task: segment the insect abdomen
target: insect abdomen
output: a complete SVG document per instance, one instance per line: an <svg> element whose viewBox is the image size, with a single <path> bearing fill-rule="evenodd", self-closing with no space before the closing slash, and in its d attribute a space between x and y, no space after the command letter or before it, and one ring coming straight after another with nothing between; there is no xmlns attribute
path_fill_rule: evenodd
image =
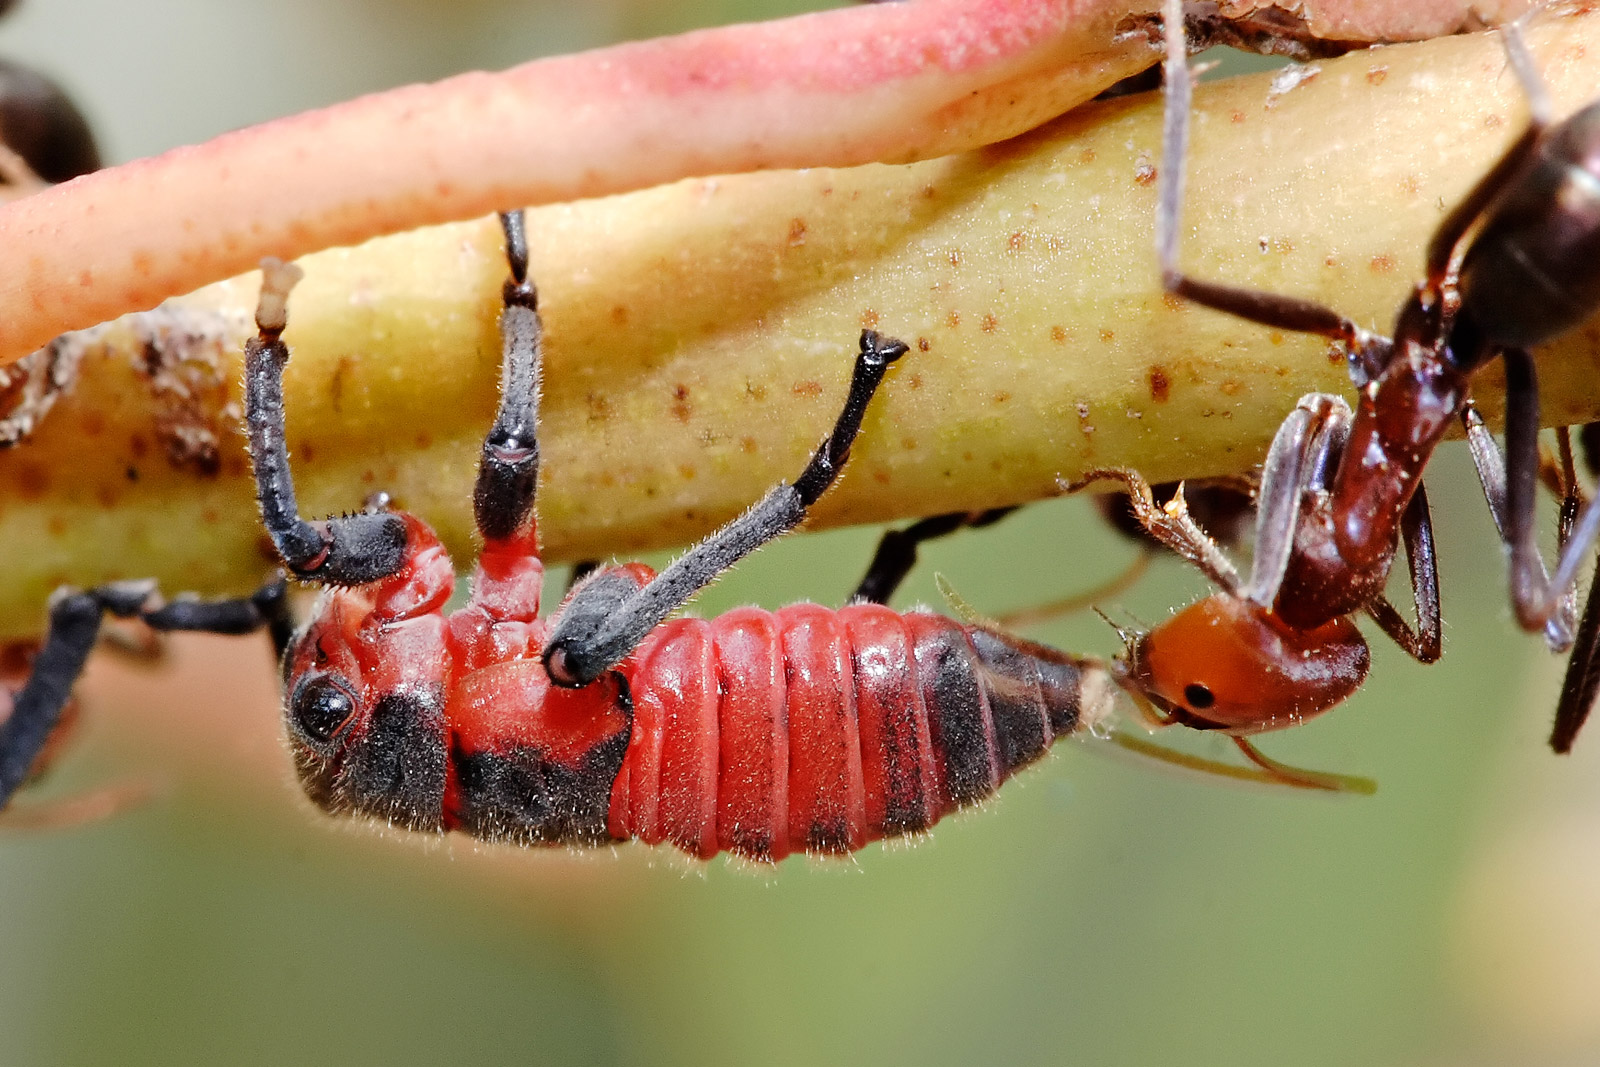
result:
<svg viewBox="0 0 1600 1067"><path fill-rule="evenodd" d="M1053 740L1077 728L1081 708L1104 693L1104 676L1072 659L1046 660L1013 647L1002 638L929 613L898 614L878 605L855 605L838 611L803 603L774 612L742 608L712 620L686 619L665 624L641 647L629 672L635 704L631 740L612 794L609 827L612 837L671 843L700 858L725 850L771 862L795 852L845 853L880 838L925 830L950 810L983 799L1016 770L1041 755Z"/></svg>

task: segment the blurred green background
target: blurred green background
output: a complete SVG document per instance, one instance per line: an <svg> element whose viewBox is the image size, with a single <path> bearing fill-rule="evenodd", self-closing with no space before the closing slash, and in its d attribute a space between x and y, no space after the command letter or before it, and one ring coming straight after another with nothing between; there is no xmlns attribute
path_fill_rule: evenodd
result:
<svg viewBox="0 0 1600 1067"><path fill-rule="evenodd" d="M1560 667L1510 624L1494 532L1459 448L1450 446L1431 477L1440 533L1447 627L1444 663L1424 669L1377 641L1373 681L1346 709L1262 743L1271 755L1308 766L1376 775L1376 798L1332 799L1184 777L1071 742L984 808L947 822L916 848L871 848L849 863L790 862L775 874L630 847L583 856L414 840L327 821L300 799L278 740L269 656L257 643L200 638L178 642L170 665L154 672L99 657L82 691L90 723L42 794L61 796L141 773L159 776L164 796L134 812L77 831L0 837L0 1063L739 1063L1410 1064L1591 1064L1600 1050L1600 736L1563 761L1542 749ZM84 103L113 161L377 88L693 26L794 13L807 3L489 0L148 0L28 0L0 29L0 52L54 72ZM940 571L979 609L996 613L1062 595L1104 578L1132 555L1081 501L1058 501L931 548L900 603L940 603L931 576ZM701 599L699 610L843 597L866 564L877 530L796 537L749 562ZM1119 605L1137 619L1156 620L1203 588L1185 568L1166 559ZM1062 647L1111 654L1116 636L1092 615L1041 632Z"/></svg>

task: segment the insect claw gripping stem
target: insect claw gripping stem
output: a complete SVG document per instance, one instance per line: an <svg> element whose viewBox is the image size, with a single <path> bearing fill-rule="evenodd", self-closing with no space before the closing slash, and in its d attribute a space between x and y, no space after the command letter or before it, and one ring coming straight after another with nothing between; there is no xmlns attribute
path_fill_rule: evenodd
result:
<svg viewBox="0 0 1600 1067"><path fill-rule="evenodd" d="M867 406L889 367L908 350L904 343L864 329L846 401L834 427L795 482L778 485L748 511L696 545L645 586L630 593L621 576L612 571L580 586L555 622L542 658L554 684L570 688L585 686L626 657L654 627L718 575L751 552L802 523L809 508L838 477L859 429Z"/></svg>
<svg viewBox="0 0 1600 1067"><path fill-rule="evenodd" d="M287 323L287 296L303 275L297 266L270 259L262 262L262 289L257 311L258 335L245 346L246 422L263 522L282 559L295 577L333 585L360 585L396 573L405 559L406 533L404 521L393 513L361 513L309 523L298 515L286 441L282 381L290 353L280 337Z"/></svg>

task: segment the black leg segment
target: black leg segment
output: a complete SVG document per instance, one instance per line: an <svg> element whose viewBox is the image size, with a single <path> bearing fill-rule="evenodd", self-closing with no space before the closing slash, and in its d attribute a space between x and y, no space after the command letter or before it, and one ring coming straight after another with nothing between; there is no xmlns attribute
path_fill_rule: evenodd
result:
<svg viewBox="0 0 1600 1067"><path fill-rule="evenodd" d="M505 235L510 275L503 288L503 307L500 322L503 349L500 404L494 423L485 439L474 494L475 519L480 532L487 540L507 539L523 528L533 516L539 465L537 425L541 372L542 327L537 308L537 291L528 277L528 257L523 214L520 210L499 215Z"/></svg>
<svg viewBox="0 0 1600 1067"><path fill-rule="evenodd" d="M886 604L916 564L920 545L964 528L980 528L993 524L1016 510L1015 506L972 512L955 512L924 518L903 529L885 532L868 567L850 601Z"/></svg>
<svg viewBox="0 0 1600 1067"><path fill-rule="evenodd" d="M863 330L848 396L836 424L794 483L778 485L751 509L696 545L645 586L630 593L623 584L603 574L579 588L554 623L542 658L554 684L576 688L590 683L633 651L646 634L692 596L743 557L803 522L808 509L839 476L865 411L891 363L906 353L906 344Z"/></svg>
<svg viewBox="0 0 1600 1067"><path fill-rule="evenodd" d="M62 589L52 598L47 635L24 685L15 695L11 716L0 724L0 808L4 808L28 774L58 721L97 638L105 613L122 618L137 617L159 630L182 630L240 634L267 626L287 643L288 625L285 584L280 578L246 599L209 602L182 600L151 608L156 592L153 581L118 582L85 591Z"/></svg>
<svg viewBox="0 0 1600 1067"><path fill-rule="evenodd" d="M285 327L287 295L302 275L296 266L271 260L262 262L262 290L257 312L258 335L245 344L246 421L263 522L279 553L294 577L334 585L360 585L394 574L403 562L406 537L402 518L390 513L361 513L309 523L299 516L286 443L282 378L290 354L280 335Z"/></svg>

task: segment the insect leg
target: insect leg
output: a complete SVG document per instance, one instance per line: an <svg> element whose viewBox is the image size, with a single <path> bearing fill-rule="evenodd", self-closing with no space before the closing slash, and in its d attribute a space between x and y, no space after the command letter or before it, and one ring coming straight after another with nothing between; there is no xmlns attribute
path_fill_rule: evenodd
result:
<svg viewBox="0 0 1600 1067"><path fill-rule="evenodd" d="M1551 748L1560 755L1569 752L1578 733L1586 721L1600 691L1600 593L1595 592L1600 584L1592 582L1578 626L1567 668L1550 739ZM1562 539L1564 544L1571 539L1571 514L1583 504L1583 494L1573 469L1569 436L1563 431L1561 460L1563 489L1562 506ZM1587 466L1592 474L1600 465L1599 434L1600 424L1591 423L1580 429L1579 438Z"/></svg>
<svg viewBox="0 0 1600 1067"><path fill-rule="evenodd" d="M287 642L286 586L281 579L264 587L251 597L210 603L181 600L156 608L147 607L156 593L153 581L118 582L81 592L64 587L52 597L48 631L28 678L13 700L12 713L0 726L0 809L28 775L56 724L96 640L105 613L124 618L138 617L161 630L194 630L233 634L249 632L267 625L273 632L274 640Z"/></svg>
<svg viewBox="0 0 1600 1067"><path fill-rule="evenodd" d="M1600 688L1600 593L1600 581L1592 585L1577 627L1576 637L1568 664L1549 742L1552 749L1560 755L1570 751L1579 732L1589 716Z"/></svg>
<svg viewBox="0 0 1600 1067"><path fill-rule="evenodd" d="M1257 534L1250 581L1243 595L1265 608L1273 605L1292 554L1304 490L1325 481L1330 460L1342 449L1352 416L1347 403L1338 395L1314 393L1302 397L1276 433L1265 462L1257 498Z"/></svg>
<svg viewBox="0 0 1600 1067"><path fill-rule="evenodd" d="M1182 14L1182 0L1165 0L1163 11L1166 51L1163 67L1165 85L1162 162L1159 178L1156 242L1164 289L1191 301L1267 327L1322 335L1343 343L1353 377L1359 386L1377 375L1387 363L1392 349L1390 341L1364 330L1343 315L1316 302L1195 279L1178 270L1178 237L1192 88Z"/></svg>
<svg viewBox="0 0 1600 1067"><path fill-rule="evenodd" d="M269 259L262 264L262 287L256 315L258 335L245 346L246 424L263 522L279 553L294 577L336 585L359 585L394 574L405 560L406 528L401 516L386 512L366 512L309 523L298 514L286 443L282 380L290 352L280 337L286 325L287 296L302 275L298 267Z"/></svg>
<svg viewBox="0 0 1600 1067"><path fill-rule="evenodd" d="M1431 513L1424 486L1419 485L1402 516L1401 529L1406 552L1417 625L1414 631L1390 602L1381 596L1366 607L1368 614L1396 644L1422 663L1435 663L1442 653L1442 620L1437 562L1431 523Z"/></svg>
<svg viewBox="0 0 1600 1067"><path fill-rule="evenodd" d="M862 334L848 395L834 427L795 482L780 484L747 512L697 544L641 589L607 571L578 588L554 623L542 658L553 682L566 688L586 685L629 654L651 630L705 585L746 555L803 522L810 507L835 480L848 457L866 409L890 365L908 351L905 344L867 329Z"/></svg>
<svg viewBox="0 0 1600 1067"><path fill-rule="evenodd" d="M923 543L942 537L964 528L979 528L991 525L1015 511L1016 506L970 512L956 512L933 516L920 520L905 528L886 532L880 541L873 558L850 601L886 604L917 562L919 546Z"/></svg>
<svg viewBox="0 0 1600 1067"><path fill-rule="evenodd" d="M1234 595L1242 595L1239 576L1231 561L1216 543L1190 516L1181 490L1164 505L1156 503L1151 485L1136 472L1125 468L1100 468L1086 471L1080 480L1064 486L1066 493L1076 492L1097 481L1118 481L1123 484L1135 518L1154 540L1191 562L1224 591Z"/></svg>
<svg viewBox="0 0 1600 1067"><path fill-rule="evenodd" d="M493 424L484 441L474 493L475 524L487 541L511 540L528 541L534 537L534 512L539 464L537 420L542 367L542 326L537 308L537 290L528 277L528 255L523 214L520 210L499 215L505 236L510 276L504 285L500 329L502 340L501 401Z"/></svg>
<svg viewBox="0 0 1600 1067"><path fill-rule="evenodd" d="M1578 563L1593 541L1596 526L1587 508L1579 518L1570 540L1564 546L1555 579L1548 576L1536 542L1535 511L1540 476L1538 384L1534 362L1526 351L1509 347L1503 353L1506 381L1506 453L1503 457L1474 409L1462 413L1474 462L1501 536L1510 551L1511 599L1520 624L1530 631L1544 630L1548 646L1558 651L1571 646L1576 603L1573 588Z"/></svg>

